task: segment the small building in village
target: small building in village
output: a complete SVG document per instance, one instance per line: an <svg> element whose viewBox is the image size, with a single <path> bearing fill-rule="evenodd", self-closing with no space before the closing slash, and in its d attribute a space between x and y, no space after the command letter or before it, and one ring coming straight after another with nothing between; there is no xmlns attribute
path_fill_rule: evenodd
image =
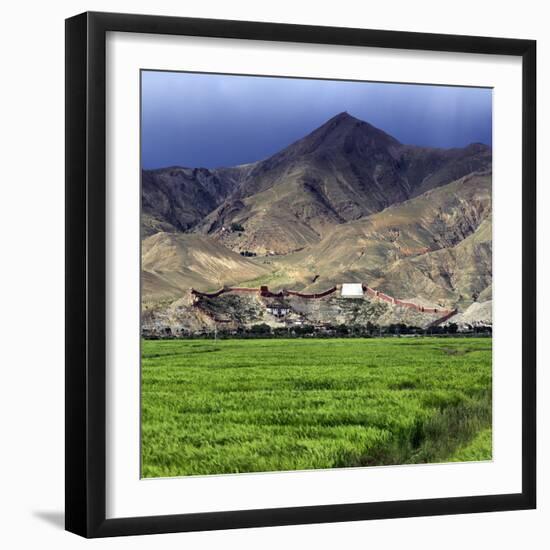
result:
<svg viewBox="0 0 550 550"><path fill-rule="evenodd" d="M290 307L279 305L273 304L275 305L270 305L265 308L268 313L277 317L283 317L289 314L291 311Z"/></svg>

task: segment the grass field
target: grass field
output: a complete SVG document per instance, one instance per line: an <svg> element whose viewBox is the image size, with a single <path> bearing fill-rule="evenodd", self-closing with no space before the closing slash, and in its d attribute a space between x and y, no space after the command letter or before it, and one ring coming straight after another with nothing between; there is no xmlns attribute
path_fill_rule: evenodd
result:
<svg viewBox="0 0 550 550"><path fill-rule="evenodd" d="M491 459L491 338L385 338L381 339L193 340L142 341L142 476L153 477L248 472Z"/></svg>

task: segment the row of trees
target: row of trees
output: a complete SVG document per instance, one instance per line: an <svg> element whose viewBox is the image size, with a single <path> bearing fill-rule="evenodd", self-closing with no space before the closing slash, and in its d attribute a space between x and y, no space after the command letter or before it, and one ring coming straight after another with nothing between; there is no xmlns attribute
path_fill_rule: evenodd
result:
<svg viewBox="0 0 550 550"><path fill-rule="evenodd" d="M458 333L458 325L452 323L446 326L439 326L427 328L422 328L401 323L382 326L369 322L365 325L351 325L341 324L317 326L308 324L283 327L272 327L264 323L256 324L250 327L240 327L236 329L232 329L225 327L218 327L197 332L191 332L184 329L174 332L168 327L156 333L143 333L144 338L175 338L179 337L194 338L229 338L233 337L244 338L274 338L305 337L338 337L342 338L349 337L360 337L364 338L390 336L413 335L453 335ZM471 327L466 331L462 330L460 334L485 335L490 335L492 331L491 327Z"/></svg>

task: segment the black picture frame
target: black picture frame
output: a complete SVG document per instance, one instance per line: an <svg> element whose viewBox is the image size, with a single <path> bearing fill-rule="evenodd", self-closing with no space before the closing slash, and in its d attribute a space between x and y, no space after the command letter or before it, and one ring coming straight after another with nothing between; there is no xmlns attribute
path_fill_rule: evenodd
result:
<svg viewBox="0 0 550 550"><path fill-rule="evenodd" d="M66 457L66 530L85 537L99 537L345 521L529 509L536 507L536 155L536 41L527 40L265 23L89 12L66 19ZM521 57L523 70L522 173L522 277L522 492L512 494L249 510L106 519L106 411L106 317L106 158L105 145L106 35L108 31L276 41L504 55Z"/></svg>

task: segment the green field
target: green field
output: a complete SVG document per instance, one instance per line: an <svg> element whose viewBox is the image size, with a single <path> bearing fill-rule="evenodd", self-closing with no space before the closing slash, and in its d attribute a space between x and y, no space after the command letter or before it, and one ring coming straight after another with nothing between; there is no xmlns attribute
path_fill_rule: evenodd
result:
<svg viewBox="0 0 550 550"><path fill-rule="evenodd" d="M304 469L491 459L491 338L383 338L379 339L256 339L142 341L142 476L158 477Z"/></svg>

